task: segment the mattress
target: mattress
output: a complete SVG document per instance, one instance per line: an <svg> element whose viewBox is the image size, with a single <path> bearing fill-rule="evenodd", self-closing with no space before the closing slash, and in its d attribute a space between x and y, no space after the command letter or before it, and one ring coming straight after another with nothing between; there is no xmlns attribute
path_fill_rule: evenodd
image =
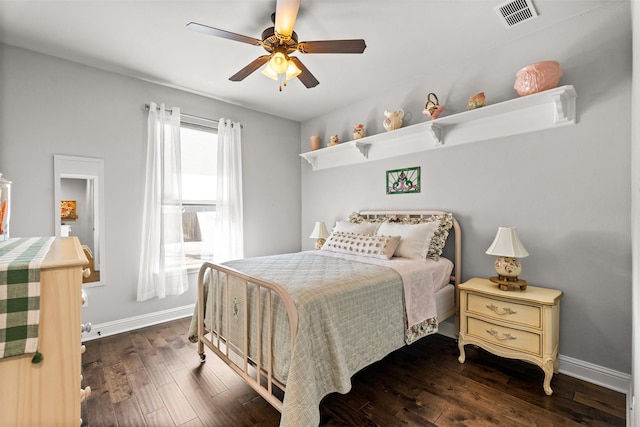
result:
<svg viewBox="0 0 640 427"><path fill-rule="evenodd" d="M456 307L456 290L454 285L448 285L436 292L435 297L436 298L437 314L438 320L441 321L445 319L444 315Z"/></svg>

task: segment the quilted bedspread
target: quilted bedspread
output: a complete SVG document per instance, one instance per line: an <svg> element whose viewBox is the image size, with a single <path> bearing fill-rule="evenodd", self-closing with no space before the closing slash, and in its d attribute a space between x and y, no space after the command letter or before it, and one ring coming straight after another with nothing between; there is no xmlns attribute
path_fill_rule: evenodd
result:
<svg viewBox="0 0 640 427"><path fill-rule="evenodd" d="M351 376L364 367L405 345L405 312L403 298L403 284L401 275L392 268L337 257L325 256L313 251L263 257L226 262L225 265L248 274L276 282L283 286L295 302L299 315L299 327L293 353L289 354L289 337L288 324L281 322L275 325L274 338L274 356L275 376L287 384L280 426L287 427L317 426L319 422L319 405L322 398L332 392L346 393L351 389ZM197 335L197 321L193 320L189 336Z"/></svg>

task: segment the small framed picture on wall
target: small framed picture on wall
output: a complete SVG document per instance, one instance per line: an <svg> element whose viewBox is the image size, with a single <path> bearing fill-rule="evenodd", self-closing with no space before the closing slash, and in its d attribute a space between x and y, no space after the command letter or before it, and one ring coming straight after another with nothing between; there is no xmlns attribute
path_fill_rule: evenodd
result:
<svg viewBox="0 0 640 427"><path fill-rule="evenodd" d="M420 192L420 182L421 174L420 167L412 167L408 168L405 168L386 171L386 194L395 194L418 193Z"/></svg>

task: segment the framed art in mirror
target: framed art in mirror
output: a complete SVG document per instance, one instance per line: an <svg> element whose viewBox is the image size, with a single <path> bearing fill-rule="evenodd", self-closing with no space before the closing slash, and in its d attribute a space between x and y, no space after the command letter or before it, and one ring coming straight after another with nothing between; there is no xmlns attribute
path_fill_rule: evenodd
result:
<svg viewBox="0 0 640 427"><path fill-rule="evenodd" d="M61 155L54 155L54 194L55 236L77 236L89 261L90 274L83 279L83 285L92 286L105 284L106 265L105 260L104 191L104 163L102 159Z"/></svg>

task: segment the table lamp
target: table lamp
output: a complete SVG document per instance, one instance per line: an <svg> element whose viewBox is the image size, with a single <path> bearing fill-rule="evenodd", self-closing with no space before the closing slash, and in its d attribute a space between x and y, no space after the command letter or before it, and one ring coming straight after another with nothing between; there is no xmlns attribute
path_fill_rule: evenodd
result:
<svg viewBox="0 0 640 427"><path fill-rule="evenodd" d="M491 281L498 284L501 290L507 290L509 286L519 286L521 290L526 289L526 281L518 279L518 275L522 272L522 267L517 258L526 258L529 254L520 241L515 227L499 227L497 233L493 242L486 252L487 254L498 256L494 265L498 277L490 277Z"/></svg>
<svg viewBox="0 0 640 427"><path fill-rule="evenodd" d="M325 242L326 237L328 237L329 233L324 222L316 222L313 230L309 238L316 238L316 242L315 247L317 249L321 249Z"/></svg>

